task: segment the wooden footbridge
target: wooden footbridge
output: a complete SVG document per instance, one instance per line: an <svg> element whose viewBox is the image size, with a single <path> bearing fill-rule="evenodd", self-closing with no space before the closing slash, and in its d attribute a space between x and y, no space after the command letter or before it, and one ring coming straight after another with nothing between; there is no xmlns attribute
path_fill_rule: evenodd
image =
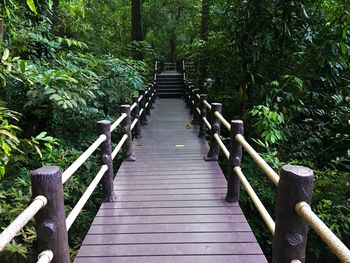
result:
<svg viewBox="0 0 350 263"><path fill-rule="evenodd" d="M161 61L155 64L155 80L134 99L132 105L121 105L121 116L115 122L101 121L97 123L99 134L97 139L75 162L62 173L58 167L44 167L32 172L32 183L33 201L13 223L0 234L0 251L8 244L30 219L35 216L37 236L38 262L69 262L68 231L76 219L98 183L102 181L105 198L74 261L76 263L193 263L231 262L260 263L267 261L239 205L240 183L247 192L273 236L273 263L305 262L305 253L308 225L315 230L342 262L350 262L350 251L312 211L310 205L314 178L312 170L305 167L285 165L278 176L243 137L243 121L237 120L227 121L221 114L222 105L218 103L208 103L206 94L200 94L186 78L186 65L183 60L176 66L177 72L164 72ZM101 169L67 218L64 210L63 185L99 146L101 153ZM274 221L259 199L240 168L243 149L249 154L277 187L276 219ZM123 136L112 150L111 133L121 124ZM217 162L220 150L228 160L228 169L224 174ZM125 161L118 169L113 169L113 160L121 150ZM229 131L230 142L227 148L220 136L221 126ZM179 90L179 79L182 80L183 90ZM162 98L156 100L157 92Z"/></svg>
<svg viewBox="0 0 350 263"><path fill-rule="evenodd" d="M190 124L192 118L185 106L182 99L158 99L152 114L148 119L148 125L142 129L142 137L133 141L137 161L133 162L124 162L119 169L114 180L114 188L117 199L116 203L103 203L74 262L80 263L101 262L160 262L247 262L267 262L238 204L231 204L224 201L226 190L226 180L217 162L207 162L202 158L208 153L208 145L205 139L198 137L198 127Z"/></svg>

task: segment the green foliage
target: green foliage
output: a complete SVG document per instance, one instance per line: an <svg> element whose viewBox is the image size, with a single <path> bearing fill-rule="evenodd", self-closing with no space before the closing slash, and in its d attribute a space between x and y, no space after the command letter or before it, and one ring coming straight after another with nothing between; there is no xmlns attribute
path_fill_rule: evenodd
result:
<svg viewBox="0 0 350 263"><path fill-rule="evenodd" d="M86 1L80 0L60 1L6 0L0 2L0 17L5 23L4 41L0 41L1 60L0 73L0 102L0 208L5 217L0 219L0 226L6 226L25 207L29 198L29 171L43 165L56 164L65 169L86 148L96 135L91 126L98 119L112 119L119 114L117 105L130 102L132 94L142 88L151 71L154 58L164 58L171 61L186 54L194 63L196 69L201 64L203 77L215 79L213 87L203 87L200 81L197 86L210 95L209 101L224 102L224 116L229 119L236 115L245 120L246 138L253 138L259 152L274 169L278 170L283 163L305 164L315 169L317 174L313 209L345 242L349 244L349 202L343 201L349 196L350 144L350 72L349 67L350 47L349 14L344 1L331 0L303 1L227 1L221 0L211 1L208 39L204 41L199 38L202 1L175 0L142 1L143 34L146 41L130 43L131 1ZM30 251L36 236L31 223L16 237L0 260L6 262L22 262L34 257ZM67 212L73 206L97 169L95 156L65 185ZM247 172L248 178L270 212L274 212L275 190L249 159L241 165ZM73 256L98 206L101 197L97 194L70 232L70 241ZM250 200L243 192L241 204L265 251L270 256L271 240ZM334 262L334 258L312 231L308 243L308 262ZM145 61L134 61L130 58L134 51L142 53Z"/></svg>
<svg viewBox="0 0 350 263"><path fill-rule="evenodd" d="M6 27L4 41L0 43L1 58L0 67L0 172L1 176L0 191L0 215L0 228L7 226L26 208L31 197L30 188L30 171L42 166L57 165L63 170L79 157L97 136L94 126L97 120L106 119L114 120L119 114L118 105L131 102L131 97L136 91L144 88L145 78L150 72L147 62L131 60L128 56L115 57L127 49L127 43L122 47L113 44L109 41L98 43L97 39L108 39L106 30L95 29L96 39L89 36L83 37L82 25L89 26L91 22L82 17L75 18L75 14L90 17L90 12L85 13L77 6L84 5L84 1L60 1L59 10L55 5L56 1L6 1L0 3L0 17L5 21ZM0 262L32 262L36 257L34 248L36 237L33 222L30 222L14 239L0 255ZM64 186L66 213L70 212L97 172L99 161L96 156L91 156ZM69 235L72 257L76 253L102 200L102 190L98 188L71 229ZM152 48L146 43L142 51L147 54L148 64L153 58ZM109 12L107 4L99 6L93 2L95 15L102 8ZM74 28L65 27L65 21ZM59 11L66 5L67 10ZM96 17L96 21L104 20ZM114 45L115 49L108 49ZM74 20L76 24L70 22Z"/></svg>
<svg viewBox="0 0 350 263"><path fill-rule="evenodd" d="M258 134L261 134L261 136L265 142L273 144L279 141L283 140L283 131L281 126L284 122L284 116L282 113L271 111L269 107L262 105L254 106L250 112L251 116L257 118L254 124L257 129Z"/></svg>
<svg viewBox="0 0 350 263"><path fill-rule="evenodd" d="M20 128L11 122L18 122L19 113L15 112L3 107L0 107L0 177L4 177L6 170L6 166L10 159L13 151L16 150L18 151L18 146L20 142L16 135L20 130Z"/></svg>

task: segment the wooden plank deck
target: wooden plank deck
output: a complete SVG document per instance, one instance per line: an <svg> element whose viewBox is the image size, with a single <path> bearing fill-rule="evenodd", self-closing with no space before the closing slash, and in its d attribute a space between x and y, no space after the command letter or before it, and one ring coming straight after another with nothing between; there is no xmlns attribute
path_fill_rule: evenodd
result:
<svg viewBox="0 0 350 263"><path fill-rule="evenodd" d="M217 162L205 162L202 157L209 151L206 140L198 138L198 128L193 126L189 129L184 126L192 119L182 101L178 99L158 99L148 125L142 128L142 138L134 141L137 162L123 162L115 179L115 191L119 200L114 203L103 203L100 208L74 262L79 263L111 263L115 262L122 263L217 263L226 262L263 263L267 262L238 204L229 204L224 201L226 190L226 180Z"/></svg>

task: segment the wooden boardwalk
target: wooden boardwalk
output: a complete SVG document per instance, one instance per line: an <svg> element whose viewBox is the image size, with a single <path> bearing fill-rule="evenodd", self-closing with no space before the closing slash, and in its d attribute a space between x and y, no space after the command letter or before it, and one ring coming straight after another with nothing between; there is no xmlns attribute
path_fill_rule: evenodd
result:
<svg viewBox="0 0 350 263"><path fill-rule="evenodd" d="M149 125L143 126L141 138L134 141L137 162L123 162L115 179L115 191L118 198L118 202L102 204L74 262L79 263L182 263L217 263L226 262L263 263L267 262L238 204L229 204L224 201L226 190L226 180L217 162L204 162L203 157L208 151L207 141L197 137L198 131L197 127L186 127L191 118L181 99L158 99L154 109L149 117Z"/></svg>

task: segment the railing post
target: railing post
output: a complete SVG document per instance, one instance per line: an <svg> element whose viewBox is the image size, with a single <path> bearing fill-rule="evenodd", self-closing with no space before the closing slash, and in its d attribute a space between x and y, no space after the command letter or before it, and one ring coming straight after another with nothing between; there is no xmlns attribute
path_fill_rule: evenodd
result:
<svg viewBox="0 0 350 263"><path fill-rule="evenodd" d="M70 262L69 252L68 237L66 226L66 221L64 205L64 197L62 179L62 175L58 166L53 166L51 167L43 167L36 170L32 171L31 175L32 191L32 197L34 198L39 195L44 195L47 199L47 203L35 216L37 239L37 247L39 252L46 250L50 250L54 253L53 263L65 263Z"/></svg>
<svg viewBox="0 0 350 263"><path fill-rule="evenodd" d="M105 202L112 202L116 201L116 197L114 192L113 183L113 178L114 174L113 169L112 148L111 135L111 122L107 120L102 120L97 122L98 135L103 134L106 136L106 140L102 143L100 147L101 151L101 164L103 165L107 165L108 169L105 173L102 179L102 183L104 195L104 198Z"/></svg>
<svg viewBox="0 0 350 263"><path fill-rule="evenodd" d="M135 161L136 159L135 153L133 151L132 137L131 130L131 122L130 105L120 105L121 113L126 113L127 117L123 120L121 124L122 128L122 132L124 135L128 135L128 136L122 147L123 157L125 161Z"/></svg>
<svg viewBox="0 0 350 263"><path fill-rule="evenodd" d="M237 202L239 201L240 183L239 179L236 175L234 171L234 167L240 166L242 158L242 145L237 142L235 138L237 134L243 135L244 131L243 122L242 120L231 120L230 139L230 154L228 166L227 183L227 194L225 200L230 203Z"/></svg>
<svg viewBox="0 0 350 263"><path fill-rule="evenodd" d="M155 103L156 95L156 82L153 82L152 85L151 92L152 90L151 99L151 105L152 105L151 109L155 109L154 108L153 104Z"/></svg>
<svg viewBox="0 0 350 263"><path fill-rule="evenodd" d="M132 101L133 99L133 103L137 104L136 105L132 113L132 114L135 119L138 119L138 121L135 126L134 129L134 134L135 138L141 138L141 126L140 122L139 107L138 96L133 96Z"/></svg>
<svg viewBox="0 0 350 263"><path fill-rule="evenodd" d="M182 66L183 76L183 80L186 80L186 70L185 61L183 58L182 62Z"/></svg>
<svg viewBox="0 0 350 263"><path fill-rule="evenodd" d="M214 113L215 113L217 110L220 114L222 110L222 104L220 103L212 103L211 106L212 107L211 112L211 125L210 144L210 148L207 157L203 158L207 161L217 161L219 156L219 152L220 148L217 142L214 137L215 133L216 134L220 135L221 125L221 123Z"/></svg>
<svg viewBox="0 0 350 263"><path fill-rule="evenodd" d="M189 96L190 94L189 102L190 114L193 114L194 112L194 106L192 102L193 99L194 101L194 93L193 91L194 85L190 85L189 88Z"/></svg>
<svg viewBox="0 0 350 263"><path fill-rule="evenodd" d="M200 107L201 115L199 121L200 128L199 131L199 137L204 138L206 135L206 127L207 129L205 122L203 120L204 117L207 118L207 109L204 103L205 99L206 101L208 97L207 94L201 94L200 97L201 97L200 102Z"/></svg>
<svg viewBox="0 0 350 263"><path fill-rule="evenodd" d="M199 100L196 95L199 93L199 89L193 89L193 99L194 103L193 108L193 121L192 119L191 124L197 125L199 124L199 120L200 116L198 112L197 113L197 109L199 106Z"/></svg>
<svg viewBox="0 0 350 263"><path fill-rule="evenodd" d="M186 81L185 86L184 84L185 94L185 108L190 108L190 88L191 82Z"/></svg>
<svg viewBox="0 0 350 263"><path fill-rule="evenodd" d="M145 101L146 105L148 101L148 105L145 110L146 110L146 114L147 116L151 115L151 100L150 102L151 94L151 88L149 85L147 89L148 91L146 97L146 103Z"/></svg>
<svg viewBox="0 0 350 263"><path fill-rule="evenodd" d="M314 175L312 170L306 167L289 165L284 165L281 170L280 175L280 179L277 188L276 215L276 221L275 232L273 240L273 258L272 263L289 262L293 260L298 260L303 263L305 262L305 257L307 238L308 224L295 212L295 205L299 202L303 201L311 205L312 190L313 190Z"/></svg>
<svg viewBox="0 0 350 263"><path fill-rule="evenodd" d="M157 79L158 64L158 60L155 60L154 76L154 78L155 82Z"/></svg>
<svg viewBox="0 0 350 263"><path fill-rule="evenodd" d="M143 97L140 102L139 104L140 110L143 109L143 113L140 116L140 124L143 125L147 125L148 123L146 115L145 102L145 91L143 90L139 90L139 96L143 96Z"/></svg>

